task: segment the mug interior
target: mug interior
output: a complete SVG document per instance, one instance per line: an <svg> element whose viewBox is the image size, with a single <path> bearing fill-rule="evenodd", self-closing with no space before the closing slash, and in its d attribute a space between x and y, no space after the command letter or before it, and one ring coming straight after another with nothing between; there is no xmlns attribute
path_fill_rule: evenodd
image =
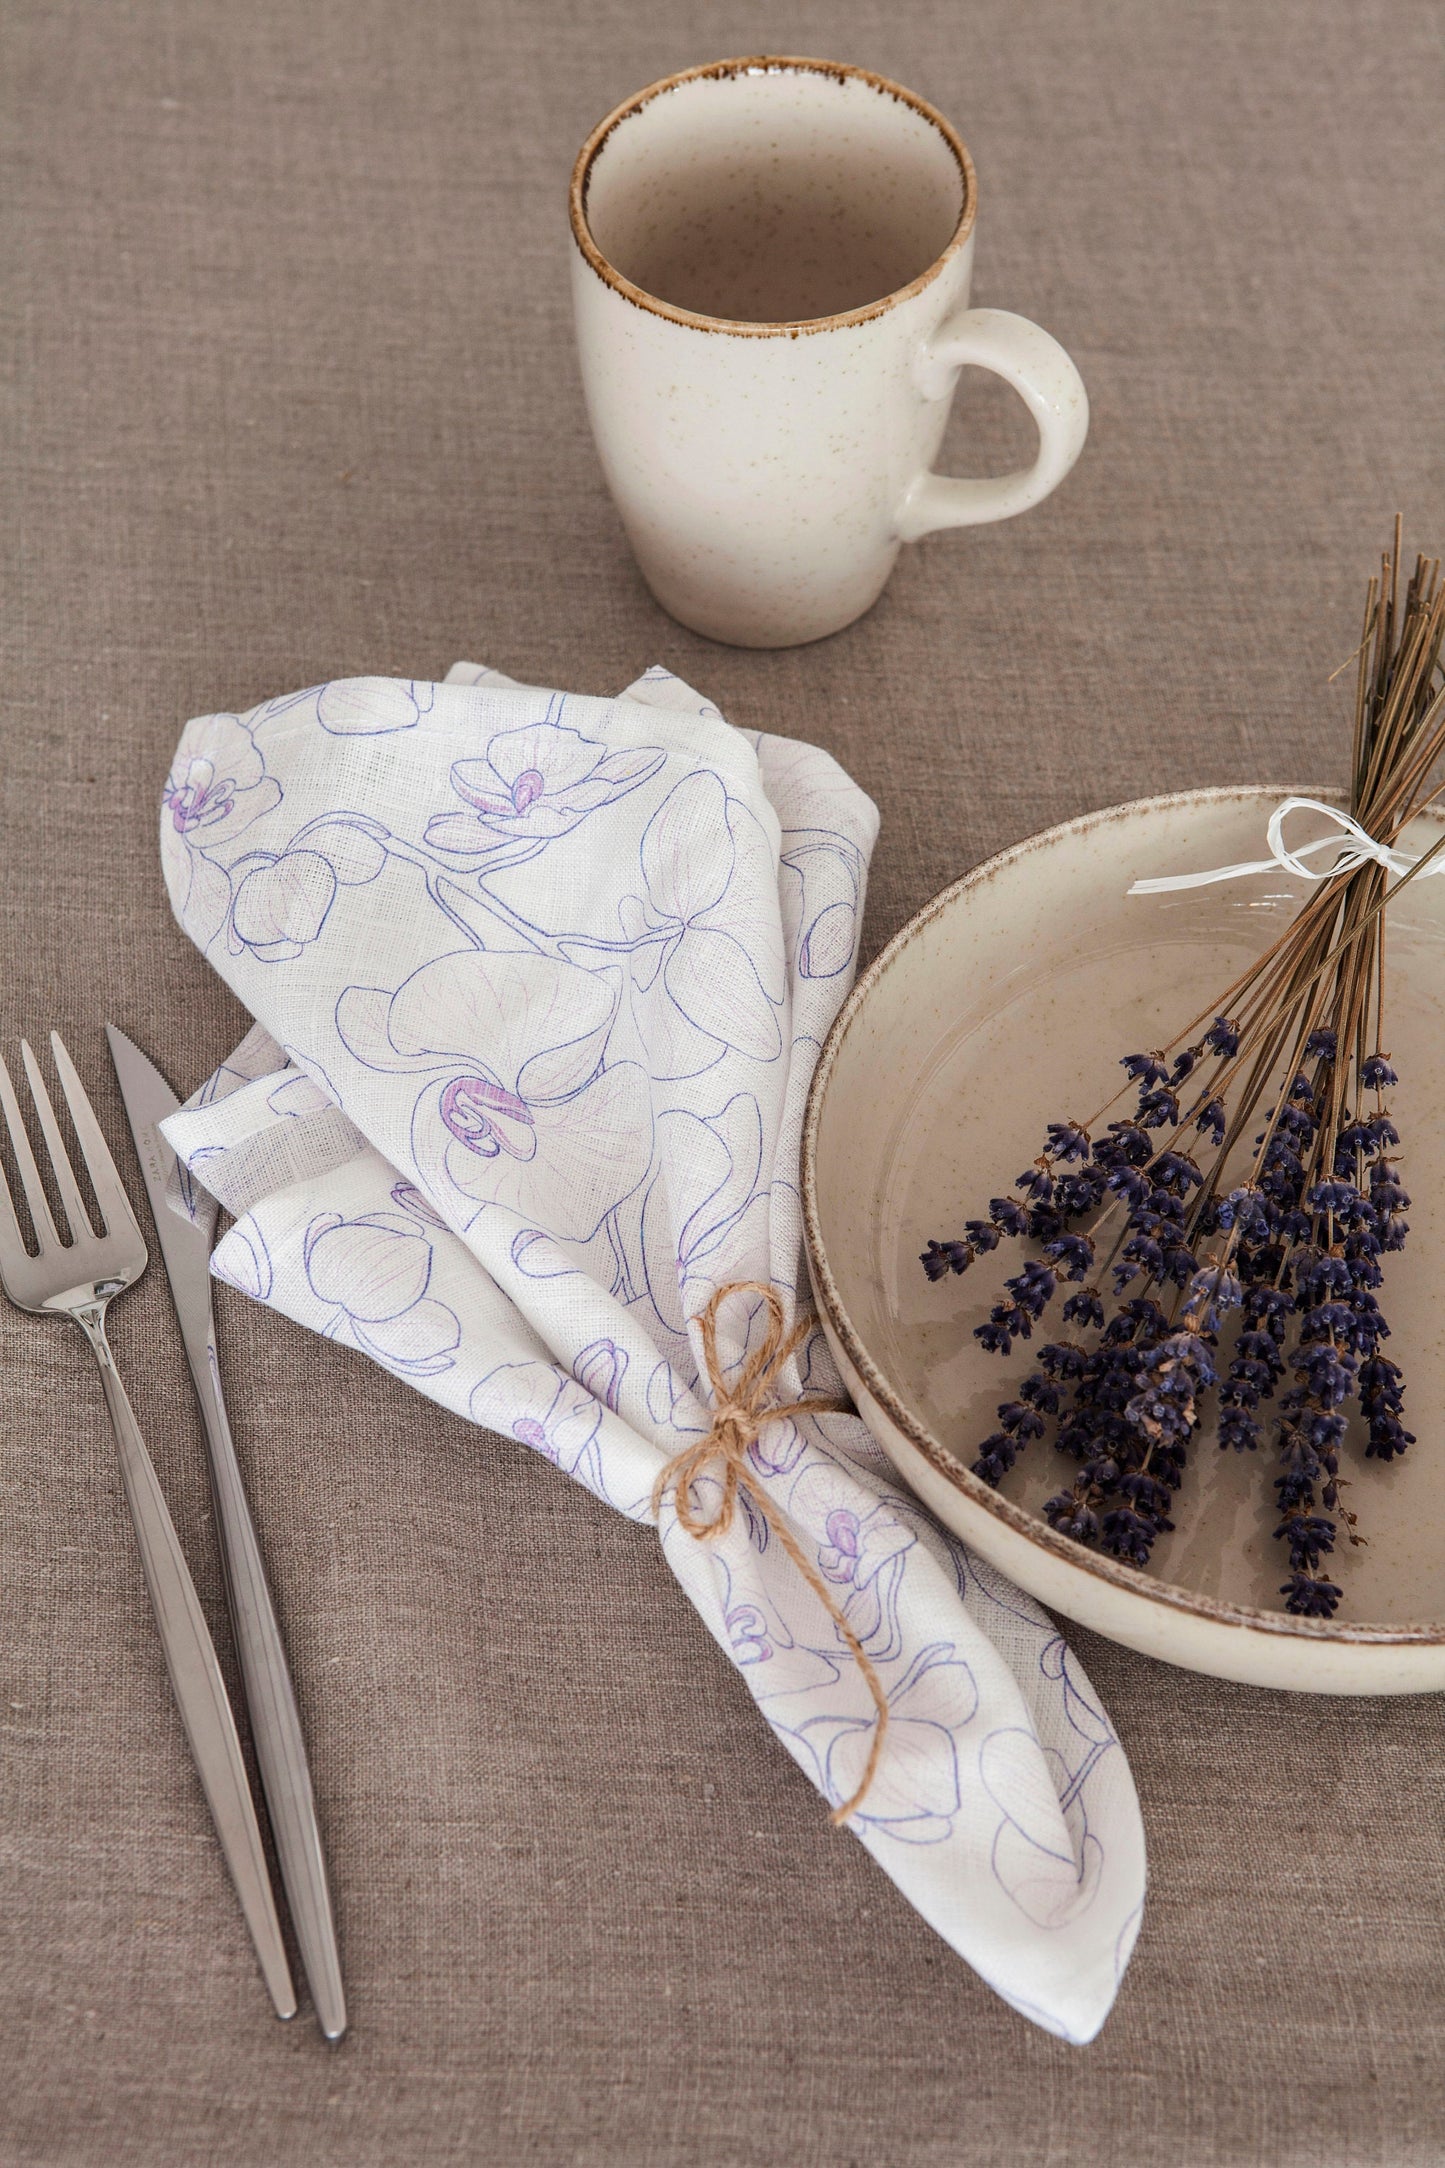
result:
<svg viewBox="0 0 1445 2168"><path fill-rule="evenodd" d="M660 84L603 125L581 177L581 208L595 248L611 267L645 295L694 316L762 324L814 321L869 307L919 280L961 235L972 210L971 173L963 147L940 117L882 78L820 62L760 60L723 64Z"/></svg>

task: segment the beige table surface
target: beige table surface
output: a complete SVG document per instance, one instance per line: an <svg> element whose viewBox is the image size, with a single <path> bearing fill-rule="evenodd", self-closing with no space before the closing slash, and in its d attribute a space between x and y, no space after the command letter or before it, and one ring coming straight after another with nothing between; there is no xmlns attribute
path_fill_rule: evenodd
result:
<svg viewBox="0 0 1445 2168"><path fill-rule="evenodd" d="M737 723L804 734L837 753L882 806L869 950L951 876L1036 827L1111 801L1205 782L1338 776L1341 704L1324 679L1350 646L1365 573L1397 507L1418 542L1443 545L1439 18L1424 4L760 1L10 0L3 13L0 318L3 322L3 1038L58 1023L118 1133L99 1025L116 1018L189 1089L237 1038L242 1014L168 918L151 841L158 786L183 719L339 674L438 674L463 654L538 680L605 692L660 659L709 691ZM1439 1702L1291 1700L1193 1678L1077 1635L1132 1758L1151 1841L1152 1893L1138 1953L1101 2039L1082 2052L1042 2036L990 1995L826 1816L639 1531L517 1445L468 1429L364 1362L220 1291L225 1370L305 1707L338 1894L355 2029L340 2051L270 2020L170 1704L94 1379L77 1338L0 1312L0 2163L339 2167L582 2162L627 2168L1268 2163L1393 2168L1445 2160L1445 1711ZM678 65L760 49L820 52L884 69L958 119L982 175L976 299L1033 314L1071 347L1092 392L1094 429L1078 472L1048 506L1011 525L922 544L867 622L818 648L764 656L716 648L665 620L635 576L592 458L569 340L564 190L575 144L617 97ZM116 1339L207 1600L221 1617L196 1422L157 1272L115 1313ZM949 440L957 466L1006 463L1027 434L1006 396L970 378Z"/></svg>

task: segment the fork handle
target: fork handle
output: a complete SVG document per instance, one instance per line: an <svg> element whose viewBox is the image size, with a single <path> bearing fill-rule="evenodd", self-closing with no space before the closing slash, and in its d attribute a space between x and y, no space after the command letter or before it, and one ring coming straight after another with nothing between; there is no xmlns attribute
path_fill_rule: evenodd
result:
<svg viewBox="0 0 1445 2168"><path fill-rule="evenodd" d="M279 2017L293 2017L297 2006L236 1727L212 1640L157 1478L106 1337L103 1303L97 1302L72 1311L95 1353L117 1442L125 1490L176 1702L273 2005Z"/></svg>

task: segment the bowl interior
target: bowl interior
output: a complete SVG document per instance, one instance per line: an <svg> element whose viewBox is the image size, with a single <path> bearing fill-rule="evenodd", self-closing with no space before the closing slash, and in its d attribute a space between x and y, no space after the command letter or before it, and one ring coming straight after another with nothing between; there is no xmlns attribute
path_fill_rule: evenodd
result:
<svg viewBox="0 0 1445 2168"><path fill-rule="evenodd" d="M1120 1055L1171 1039L1270 942L1298 906L1305 886L1275 871L1203 890L1129 899L1132 878L1264 857L1264 823L1283 790L1200 793L1087 818L992 862L918 920L862 986L835 1047L819 1113L814 1171L821 1248L849 1326L913 1423L966 1467L1030 1362L1027 1344L1005 1359L983 1353L973 1336L1020 1253L1010 1244L960 1278L929 1285L917 1260L928 1238L955 1235L1037 1155L1048 1119L1090 1119L1121 1083ZM1388 1261L1380 1300L1393 1329L1388 1352L1403 1365L1414 1448L1389 1467L1365 1461L1352 1435L1344 1468L1365 1544L1337 1552L1331 1569L1346 1591L1339 1622L1413 1623L1445 1619L1445 1521L1438 1481L1445 1374L1445 1201L1442 1192L1445 1013L1445 881L1420 882L1391 910L1385 1042L1402 1080L1391 1096L1411 1205L1408 1249ZM1284 1550L1276 1543L1269 1428L1259 1454L1219 1453L1209 1427L1196 1440L1173 1531L1158 1542L1149 1576L1197 1594L1278 1614ZM1034 1512L1073 1468L1047 1441L1029 1447L1004 1489ZM1418 849L1439 834L1432 821L1413 842Z"/></svg>

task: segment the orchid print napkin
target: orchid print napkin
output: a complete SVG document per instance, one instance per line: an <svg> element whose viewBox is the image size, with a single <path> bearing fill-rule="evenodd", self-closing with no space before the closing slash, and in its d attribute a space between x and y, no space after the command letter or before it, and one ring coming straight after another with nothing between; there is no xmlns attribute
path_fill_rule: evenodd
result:
<svg viewBox="0 0 1445 2168"><path fill-rule="evenodd" d="M238 1053L166 1127L185 1169L236 1217L213 1257L216 1276L378 1362L458 1415L527 1444L633 1520L650 1521L653 1484L671 1457L710 1428L696 1318L722 1284L770 1281L792 1314L805 1301L797 1163L804 1102L818 1050L853 976L876 810L831 758L808 744L732 729L708 702L658 668L613 700L530 688L465 664L441 684L369 679L333 683L187 726L166 786L161 825L164 872L179 921L257 1020ZM1070 2041L1090 2040L1107 2015L1139 1925L1146 1869L1138 1804L1125 1757L1082 1669L1042 1610L949 1536L899 1484L859 1418L826 1412L768 1424L749 1451L752 1477L830 1589L880 1677L890 1713L881 1766L849 1828L934 1928L1019 2012ZM661 1506L661 1552L784 1747L834 1806L856 1790L873 1734L870 1690L836 1625L745 1493L729 1533L700 1543ZM821 1331L813 1331L779 1382L782 1401L840 1391ZM731 1374L767 1328L757 1297L731 1296L720 1312L720 1352Z"/></svg>

